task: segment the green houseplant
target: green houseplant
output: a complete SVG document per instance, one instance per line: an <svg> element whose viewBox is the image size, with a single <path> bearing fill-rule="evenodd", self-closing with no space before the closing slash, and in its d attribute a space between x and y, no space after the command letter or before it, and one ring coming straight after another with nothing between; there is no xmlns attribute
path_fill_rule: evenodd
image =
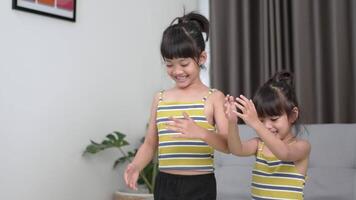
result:
<svg viewBox="0 0 356 200"><path fill-rule="evenodd" d="M90 142L86 147L82 155L89 154L96 154L102 151L113 148L118 150L121 154L114 162L113 167L114 169L120 165L122 165L126 163L131 162L132 158L135 156L138 149L137 148L132 151L127 151L122 147L128 146L129 142L125 139L126 135L118 131L113 131L115 132L110 133L100 142L96 142L92 140ZM157 172L157 164L156 159L153 159L142 171L139 176L138 183L140 185L144 185L150 193L153 193L155 177ZM141 144L144 140L144 138L141 138Z"/></svg>

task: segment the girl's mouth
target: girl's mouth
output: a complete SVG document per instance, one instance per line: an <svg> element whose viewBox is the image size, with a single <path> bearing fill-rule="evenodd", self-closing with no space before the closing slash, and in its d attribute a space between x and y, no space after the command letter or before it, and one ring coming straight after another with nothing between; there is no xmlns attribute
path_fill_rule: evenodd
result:
<svg viewBox="0 0 356 200"><path fill-rule="evenodd" d="M177 82L185 82L188 78L188 76L176 76L175 79Z"/></svg>

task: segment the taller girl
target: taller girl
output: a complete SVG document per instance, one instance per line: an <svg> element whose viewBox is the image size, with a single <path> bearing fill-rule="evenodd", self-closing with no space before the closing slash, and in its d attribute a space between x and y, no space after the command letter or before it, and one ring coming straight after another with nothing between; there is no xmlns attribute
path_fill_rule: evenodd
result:
<svg viewBox="0 0 356 200"><path fill-rule="evenodd" d="M224 113L224 96L222 92L210 88L203 84L200 78L200 71L206 61L205 43L208 39L209 33L209 21L203 16L196 13L190 13L180 17L176 18L163 33L161 45L161 53L166 66L167 73L175 83L174 87L156 94L153 101L148 130L144 141L131 164L127 168L124 175L126 184L132 189L136 189L136 183L139 173L150 161L158 149L159 168L154 193L155 200L216 200L216 183L214 174L213 159L214 149L224 152L228 152L227 141L227 129L228 122ZM204 40L202 32L206 33L206 40Z"/></svg>

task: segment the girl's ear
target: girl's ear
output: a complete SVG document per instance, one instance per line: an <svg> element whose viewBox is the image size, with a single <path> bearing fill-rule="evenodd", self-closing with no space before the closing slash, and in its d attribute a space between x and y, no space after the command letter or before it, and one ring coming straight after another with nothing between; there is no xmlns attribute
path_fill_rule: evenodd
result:
<svg viewBox="0 0 356 200"><path fill-rule="evenodd" d="M296 107L294 107L291 112L290 116L289 117L289 122L292 124L294 124L297 119L298 119L299 115L299 109Z"/></svg>
<svg viewBox="0 0 356 200"><path fill-rule="evenodd" d="M206 51L203 51L200 55L199 59L199 63L197 64L201 65L205 63L207 59L207 55Z"/></svg>

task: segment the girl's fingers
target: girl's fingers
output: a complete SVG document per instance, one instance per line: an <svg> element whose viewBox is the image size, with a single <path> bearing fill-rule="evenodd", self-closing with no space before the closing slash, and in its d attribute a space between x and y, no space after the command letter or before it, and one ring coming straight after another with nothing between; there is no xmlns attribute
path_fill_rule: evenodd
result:
<svg viewBox="0 0 356 200"><path fill-rule="evenodd" d="M247 99L244 97L244 99L238 98L236 98L237 102L244 107L244 110L247 110L254 109L254 105L252 101L253 100Z"/></svg>
<svg viewBox="0 0 356 200"><path fill-rule="evenodd" d="M224 105L225 109L225 113L226 113L230 110L230 106L227 104Z"/></svg>
<svg viewBox="0 0 356 200"><path fill-rule="evenodd" d="M247 106L247 102L245 100L238 97L237 96L236 101L244 106Z"/></svg>
<svg viewBox="0 0 356 200"><path fill-rule="evenodd" d="M180 123L181 122L181 119L170 117L169 118L172 122L167 122L167 123L171 123L173 125L174 123ZM172 123L173 122L173 123Z"/></svg>
<svg viewBox="0 0 356 200"><path fill-rule="evenodd" d="M173 138L184 138L184 134L177 134L175 135L170 136Z"/></svg>
<svg viewBox="0 0 356 200"><path fill-rule="evenodd" d="M252 100L247 98L243 95L240 95L240 98L245 101L248 106L251 107L253 106L253 104Z"/></svg>
<svg viewBox="0 0 356 200"><path fill-rule="evenodd" d="M252 108L254 107L254 104L252 100L251 99L247 99L249 100L247 101L249 106Z"/></svg>
<svg viewBox="0 0 356 200"><path fill-rule="evenodd" d="M225 97L225 101L228 101L229 100L229 96L231 95L227 94Z"/></svg>
<svg viewBox="0 0 356 200"><path fill-rule="evenodd" d="M236 111L231 111L235 114L238 115L240 113Z"/></svg>
<svg viewBox="0 0 356 200"><path fill-rule="evenodd" d="M249 102L249 98L248 100L244 95L240 95L240 98L247 102Z"/></svg>
<svg viewBox="0 0 356 200"><path fill-rule="evenodd" d="M183 112L183 115L184 119L189 120L191 120L190 116L187 114L189 113Z"/></svg>
<svg viewBox="0 0 356 200"><path fill-rule="evenodd" d="M181 131L181 128L177 126L168 125L167 123L166 128L172 131L179 132Z"/></svg>
<svg viewBox="0 0 356 200"><path fill-rule="evenodd" d="M182 119L172 119L172 121L169 121L165 123L167 126L173 127L177 127L181 126L183 122Z"/></svg>
<svg viewBox="0 0 356 200"><path fill-rule="evenodd" d="M251 108L255 111L256 111L255 105L254 104L252 100L250 99Z"/></svg>
<svg viewBox="0 0 356 200"><path fill-rule="evenodd" d="M136 183L132 183L131 188L135 190L137 190L137 187Z"/></svg>
<svg viewBox="0 0 356 200"><path fill-rule="evenodd" d="M245 107L239 104L236 104L236 107L242 111L243 114L246 110Z"/></svg>
<svg viewBox="0 0 356 200"><path fill-rule="evenodd" d="M239 106L239 103L235 102L234 101L234 105L236 108L238 104Z"/></svg>
<svg viewBox="0 0 356 200"><path fill-rule="evenodd" d="M175 126L176 123L172 122L166 122L165 125L168 126Z"/></svg>
<svg viewBox="0 0 356 200"><path fill-rule="evenodd" d="M124 178L126 185L129 185L129 178L128 178L130 171L130 164L129 164L126 169L124 174Z"/></svg>
<svg viewBox="0 0 356 200"><path fill-rule="evenodd" d="M233 96L229 96L229 102L234 102L234 97Z"/></svg>
<svg viewBox="0 0 356 200"><path fill-rule="evenodd" d="M241 98L239 99L241 99L247 103L250 103L250 100L252 100L247 98L243 95L238 96Z"/></svg>
<svg viewBox="0 0 356 200"><path fill-rule="evenodd" d="M244 115L242 113L236 112L237 116L242 119L244 120Z"/></svg>
<svg viewBox="0 0 356 200"><path fill-rule="evenodd" d="M128 187L134 190L137 190L137 187L136 182L132 176L131 175L129 182L128 186L130 186Z"/></svg>
<svg viewBox="0 0 356 200"><path fill-rule="evenodd" d="M169 120L171 120L171 122L166 122L169 123L174 126L178 124L181 124L186 122L186 120L191 120L191 119L187 113L183 112L182 114L183 116L178 118L170 117L169 116Z"/></svg>
<svg viewBox="0 0 356 200"><path fill-rule="evenodd" d="M124 180L126 185L128 185L128 179L126 171L124 174Z"/></svg>
<svg viewBox="0 0 356 200"><path fill-rule="evenodd" d="M241 110L245 110L246 108L244 106L237 102L234 102L234 106L239 109Z"/></svg>
<svg viewBox="0 0 356 200"><path fill-rule="evenodd" d="M124 174L124 179L127 186L131 189L137 190L137 185L136 183L137 179L136 172L137 168L133 165L135 164L130 163L127 167Z"/></svg>
<svg viewBox="0 0 356 200"><path fill-rule="evenodd" d="M130 185L132 181L131 182L132 177L131 179L133 171L131 164L130 163L127 167L127 169L125 171L124 178L127 185Z"/></svg>

